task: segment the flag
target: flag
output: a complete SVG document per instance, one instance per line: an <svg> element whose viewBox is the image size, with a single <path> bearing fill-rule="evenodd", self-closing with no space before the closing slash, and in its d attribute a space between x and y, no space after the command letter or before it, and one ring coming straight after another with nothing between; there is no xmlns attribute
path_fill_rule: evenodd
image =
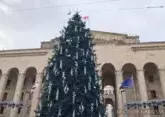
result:
<svg viewBox="0 0 165 117"><path fill-rule="evenodd" d="M88 20L90 18L88 16L84 16L83 18L84 20Z"/></svg>
<svg viewBox="0 0 165 117"><path fill-rule="evenodd" d="M123 81L120 87L120 89L133 88L134 86L133 75L130 77L129 77Z"/></svg>

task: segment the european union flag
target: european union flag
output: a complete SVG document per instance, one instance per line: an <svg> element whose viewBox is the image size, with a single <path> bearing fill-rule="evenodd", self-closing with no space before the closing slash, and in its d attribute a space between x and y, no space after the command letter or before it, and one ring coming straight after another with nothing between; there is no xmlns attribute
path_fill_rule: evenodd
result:
<svg viewBox="0 0 165 117"><path fill-rule="evenodd" d="M129 77L123 81L120 87L120 89L129 88L133 88L134 86L133 75L130 77Z"/></svg>

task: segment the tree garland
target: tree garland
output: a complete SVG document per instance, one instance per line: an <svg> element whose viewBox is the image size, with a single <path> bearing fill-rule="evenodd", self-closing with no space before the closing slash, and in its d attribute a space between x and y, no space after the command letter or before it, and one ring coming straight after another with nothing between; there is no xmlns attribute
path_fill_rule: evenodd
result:
<svg viewBox="0 0 165 117"><path fill-rule="evenodd" d="M127 109L131 109L142 108L154 108L155 106L159 107L160 106L165 107L165 99L160 99L158 100L154 100L144 101L140 101L130 102L126 104Z"/></svg>
<svg viewBox="0 0 165 117"><path fill-rule="evenodd" d="M0 107L12 107L13 108L18 107L19 108L23 106L23 104L21 103L15 103L11 101L0 101Z"/></svg>

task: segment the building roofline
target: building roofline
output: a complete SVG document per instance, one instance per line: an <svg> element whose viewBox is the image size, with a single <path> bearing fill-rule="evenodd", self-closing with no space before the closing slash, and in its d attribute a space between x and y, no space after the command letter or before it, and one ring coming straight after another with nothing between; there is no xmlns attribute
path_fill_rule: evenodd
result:
<svg viewBox="0 0 165 117"><path fill-rule="evenodd" d="M45 50L49 50L54 48L24 48L22 49L10 49L4 50L0 50L0 53L5 52L12 52L25 51L32 51ZM115 44L118 46L122 46L135 45L143 45L156 44L165 44L165 41L153 41L149 42L142 42L138 43L126 44ZM106 44L106 41L105 43L102 45ZM97 46L97 43L96 44ZM108 44L109 43L107 43L107 44ZM99 44L98 43L98 45L99 45Z"/></svg>
<svg viewBox="0 0 165 117"><path fill-rule="evenodd" d="M128 34L120 33L109 32L103 31L91 30L89 31L93 32L97 32L100 33L98 32L103 33L112 34L117 35L121 35L131 37L140 37L138 35L130 36Z"/></svg>
<svg viewBox="0 0 165 117"><path fill-rule="evenodd" d="M117 44L117 46L121 46L130 45L143 45L156 44L165 44L165 41L153 41L149 42L144 42L136 43L124 44Z"/></svg>
<svg viewBox="0 0 165 117"><path fill-rule="evenodd" d="M41 48L25 48L21 49L12 49L0 50L0 52L9 52L22 51L28 51L26 50L31 51L35 50L33 51L38 50L47 50L49 49Z"/></svg>

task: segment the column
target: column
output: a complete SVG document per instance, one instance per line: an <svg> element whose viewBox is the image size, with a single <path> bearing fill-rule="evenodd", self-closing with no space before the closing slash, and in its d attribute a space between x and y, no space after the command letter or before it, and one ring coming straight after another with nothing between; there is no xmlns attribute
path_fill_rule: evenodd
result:
<svg viewBox="0 0 165 117"><path fill-rule="evenodd" d="M124 112L123 114L122 111L124 108L122 100L122 96L120 88L119 90L121 84L123 80L122 72L121 71L117 71L116 74L116 90L117 104L117 112L118 116L116 117L123 117Z"/></svg>
<svg viewBox="0 0 165 117"><path fill-rule="evenodd" d="M25 80L24 74L19 74L17 81L17 83L14 96L13 101L13 102L17 104L18 103L20 103L21 96L24 83L24 78ZM18 107L14 107L16 108L12 108L10 113L10 117L16 117L17 115Z"/></svg>
<svg viewBox="0 0 165 117"><path fill-rule="evenodd" d="M2 100L5 88L6 88L6 84L8 77L6 74L2 74L0 81L0 102Z"/></svg>
<svg viewBox="0 0 165 117"><path fill-rule="evenodd" d="M35 88L33 94L31 108L30 112L30 116L28 117L36 117L35 111L37 108L39 103L39 99L41 90L42 83L43 75L42 73L38 73L36 77Z"/></svg>
<svg viewBox="0 0 165 117"><path fill-rule="evenodd" d="M28 112L29 104L29 98L31 94L31 92L27 91L27 93L26 91L23 99L23 103L24 105L21 110L20 117L27 117L28 113L26 112Z"/></svg>
<svg viewBox="0 0 165 117"><path fill-rule="evenodd" d="M137 70L137 76L139 88L140 97L141 101L147 101L148 100L148 96L147 92L146 83L145 79L144 72L143 70ZM150 117L150 115L148 114L144 114L146 115L140 115L143 117ZM147 109L148 109L148 108L147 107Z"/></svg>
<svg viewBox="0 0 165 117"><path fill-rule="evenodd" d="M162 90L163 96L165 99L165 70L163 69L164 70L159 70L160 79Z"/></svg>
<svg viewBox="0 0 165 117"><path fill-rule="evenodd" d="M143 70L138 70L137 72L137 76L139 88L139 90L141 101L147 101L148 99L147 91L145 78Z"/></svg>

